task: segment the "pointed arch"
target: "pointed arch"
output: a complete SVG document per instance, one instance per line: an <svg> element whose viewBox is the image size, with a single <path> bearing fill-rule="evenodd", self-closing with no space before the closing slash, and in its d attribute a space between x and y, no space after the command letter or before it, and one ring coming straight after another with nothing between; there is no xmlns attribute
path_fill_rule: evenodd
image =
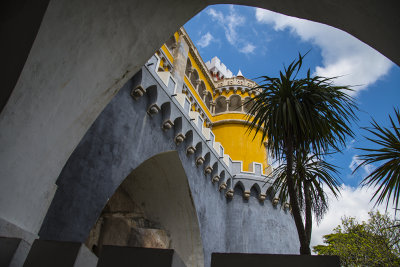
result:
<svg viewBox="0 0 400 267"><path fill-rule="evenodd" d="M215 103L216 101L215 112L216 114L224 112L226 112L227 108L227 104L226 97L224 96L220 96L216 99Z"/></svg>
<svg viewBox="0 0 400 267"><path fill-rule="evenodd" d="M206 97L207 92L206 87L204 81L201 80L199 86L197 87L197 91L199 95L200 98L203 99L204 99L205 95ZM196 85L194 84L193 84L194 86Z"/></svg>
<svg viewBox="0 0 400 267"><path fill-rule="evenodd" d="M185 70L185 74L189 79L190 75L190 74L192 70L192 64L189 58L187 58L186 66Z"/></svg>
<svg viewBox="0 0 400 267"><path fill-rule="evenodd" d="M194 88L196 88L197 83L199 80L199 75L196 69L192 69L192 72L190 77L190 81Z"/></svg>
<svg viewBox="0 0 400 267"><path fill-rule="evenodd" d="M169 37L169 38L165 43L166 46L171 53L172 55L177 45L177 41L174 34L173 35Z"/></svg>
<svg viewBox="0 0 400 267"><path fill-rule="evenodd" d="M210 110L211 106L211 104L213 100L211 92L207 91L207 93L205 97L205 103L208 109Z"/></svg>
<svg viewBox="0 0 400 267"><path fill-rule="evenodd" d="M239 95L233 94L229 99L229 111L237 112L241 112L241 97Z"/></svg>
<svg viewBox="0 0 400 267"><path fill-rule="evenodd" d="M254 100L250 97L246 97L244 100L244 112L248 113L251 108L254 104Z"/></svg>

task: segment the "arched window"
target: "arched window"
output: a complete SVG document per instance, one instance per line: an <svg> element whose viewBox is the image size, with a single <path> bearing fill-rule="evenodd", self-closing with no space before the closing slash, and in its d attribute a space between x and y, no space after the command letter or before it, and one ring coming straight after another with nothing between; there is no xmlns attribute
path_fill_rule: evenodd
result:
<svg viewBox="0 0 400 267"><path fill-rule="evenodd" d="M215 113L217 114L223 112L225 112L227 108L227 104L226 99L224 96L221 96L216 99Z"/></svg>
<svg viewBox="0 0 400 267"><path fill-rule="evenodd" d="M243 196L245 191L245 188L242 182L240 181L236 183L234 187L234 192L235 194Z"/></svg>
<svg viewBox="0 0 400 267"><path fill-rule="evenodd" d="M229 111L241 112L241 97L238 95L233 95L230 97L229 106Z"/></svg>
<svg viewBox="0 0 400 267"><path fill-rule="evenodd" d="M260 186L256 183L251 187L250 191L250 195L256 197L257 197L261 194L261 190Z"/></svg>
<svg viewBox="0 0 400 267"><path fill-rule="evenodd" d="M168 49L172 54L175 48L176 48L177 42L174 35L172 35L167 41L165 44Z"/></svg>
<svg viewBox="0 0 400 267"><path fill-rule="evenodd" d="M196 84L199 78L198 72L194 69L191 75L190 80L191 84L195 87L193 88L196 88Z"/></svg>
<svg viewBox="0 0 400 267"><path fill-rule="evenodd" d="M190 60L188 57L187 61L185 73L185 74L189 79L190 75L189 74L192 68L192 65Z"/></svg>
<svg viewBox="0 0 400 267"><path fill-rule="evenodd" d="M208 109L210 110L211 104L212 100L213 102L212 95L210 92L207 92L205 99L205 103Z"/></svg>
<svg viewBox="0 0 400 267"><path fill-rule="evenodd" d="M204 95L205 96L207 92L206 87L203 81L201 81L200 85L198 87L198 93L201 99L204 99ZM195 84L192 85L196 86Z"/></svg>
<svg viewBox="0 0 400 267"><path fill-rule="evenodd" d="M254 104L254 100L250 97L246 97L244 103L244 112L248 113L251 108Z"/></svg>

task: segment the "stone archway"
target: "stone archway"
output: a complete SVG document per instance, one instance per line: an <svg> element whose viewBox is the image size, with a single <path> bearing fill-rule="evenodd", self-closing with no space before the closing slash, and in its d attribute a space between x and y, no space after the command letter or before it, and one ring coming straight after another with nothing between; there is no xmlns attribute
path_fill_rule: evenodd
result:
<svg viewBox="0 0 400 267"><path fill-rule="evenodd" d="M198 221L187 178L181 162L176 151L169 152L161 153L145 161L129 174L110 199L105 207L96 223L92 229L86 242L87 246L98 255L103 245L129 246L159 248L174 248L187 266L204 266L204 257Z"/></svg>

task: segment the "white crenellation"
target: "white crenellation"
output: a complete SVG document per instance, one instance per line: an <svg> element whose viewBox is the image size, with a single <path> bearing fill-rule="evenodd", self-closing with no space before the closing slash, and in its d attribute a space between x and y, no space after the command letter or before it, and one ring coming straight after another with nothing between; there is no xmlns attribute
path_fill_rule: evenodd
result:
<svg viewBox="0 0 400 267"><path fill-rule="evenodd" d="M222 78L229 78L233 77L233 75L231 71L222 63L218 57L214 57L209 61L205 63L209 71L217 77Z"/></svg>

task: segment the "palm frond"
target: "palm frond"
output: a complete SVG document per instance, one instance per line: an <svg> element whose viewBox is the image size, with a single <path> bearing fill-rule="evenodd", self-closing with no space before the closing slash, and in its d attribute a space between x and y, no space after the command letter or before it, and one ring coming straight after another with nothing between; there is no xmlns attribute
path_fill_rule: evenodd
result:
<svg viewBox="0 0 400 267"><path fill-rule="evenodd" d="M336 166L321 159L316 155L312 155L302 152L298 152L295 156L293 171L294 182L300 208L304 213L304 196L303 192L304 188L304 181L311 181L310 187L312 198L312 209L318 222L321 219L328 209L328 199L326 193L326 189L332 192L333 196L337 198L340 193L341 184L338 175L339 173ZM289 196L286 179L287 177L287 170L285 164L281 164L272 174L275 179L270 189L269 193L280 198L281 202L288 202Z"/></svg>
<svg viewBox="0 0 400 267"><path fill-rule="evenodd" d="M391 128L382 127L374 120L371 121L372 128L363 128L373 136L371 137L364 137L369 141L377 145L377 148L356 148L367 153L358 156L361 162L354 171L355 172L364 166L379 164L381 164L362 180L361 185L370 187L372 186L377 188L371 200L376 198L376 206L386 201L386 208L387 208L391 199L396 208L398 207L400 192L400 114L399 110L394 109L397 122L389 115L391 126Z"/></svg>
<svg viewBox="0 0 400 267"><path fill-rule="evenodd" d="M307 150L310 143L314 154L322 154L332 148L338 150L344 144L347 136L355 136L348 123L357 119L354 112L357 108L352 97L346 94L353 90L346 86L334 86L333 82L336 77L328 78L317 76L311 78L309 69L305 78L297 78L297 74L302 65L304 56L299 55L298 59L294 61L280 73L278 78L266 76L262 76L260 85L252 89L261 92L252 99L254 105L250 108L247 118L249 122L249 131L255 130L254 136L262 131L262 141L267 140L267 146L271 153L278 158L282 155L285 140L291 140L296 147L302 147Z"/></svg>

